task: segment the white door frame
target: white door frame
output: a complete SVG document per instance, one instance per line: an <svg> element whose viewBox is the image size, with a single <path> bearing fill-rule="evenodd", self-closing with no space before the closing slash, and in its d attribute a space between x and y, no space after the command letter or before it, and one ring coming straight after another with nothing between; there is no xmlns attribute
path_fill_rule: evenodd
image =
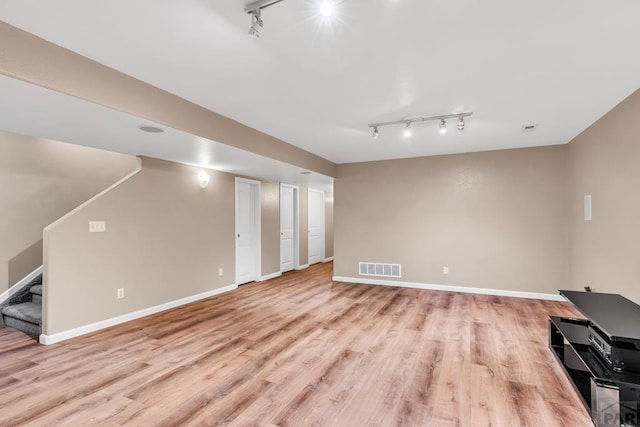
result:
<svg viewBox="0 0 640 427"><path fill-rule="evenodd" d="M257 245L255 265L256 265L256 273L255 282L262 276L261 267L261 210L260 195L261 183L260 181L237 177L235 177L235 191L234 195L235 203L235 223L234 227L235 255L236 268L235 275L235 283L238 284L237 269L238 262L237 255L237 249L238 241L237 237L238 233L238 198L237 200L238 183L245 183L251 185L254 190L253 194L254 200L254 213L253 217L256 227L256 245Z"/></svg>
<svg viewBox="0 0 640 427"><path fill-rule="evenodd" d="M325 204L324 191L309 188L307 192L313 192L322 194L322 200L323 200L321 212L321 231L320 235L321 247L321 260L318 262L322 262L326 259L325 246L325 238L326 240L325 231ZM309 228L309 216L311 211L309 208L309 202L310 198L308 195L307 202L307 228ZM308 247L309 243L309 239L307 239L307 253L309 253L309 249Z"/></svg>
<svg viewBox="0 0 640 427"><path fill-rule="evenodd" d="M292 185L283 183L280 183L280 188L284 187L293 189L294 199L294 205L293 203L294 212L293 216L294 222L294 235L293 239L294 245L293 270L297 270L300 266L299 259L300 236L299 229L299 186ZM280 270L282 269L280 264Z"/></svg>

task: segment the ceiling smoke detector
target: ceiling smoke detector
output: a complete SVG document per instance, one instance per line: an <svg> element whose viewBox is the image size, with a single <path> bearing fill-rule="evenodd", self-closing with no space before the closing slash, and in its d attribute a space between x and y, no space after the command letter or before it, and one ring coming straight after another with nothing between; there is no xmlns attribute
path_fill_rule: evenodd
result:
<svg viewBox="0 0 640 427"><path fill-rule="evenodd" d="M521 130L523 132L532 132L536 130L538 126L537 124L532 124L528 125L524 125Z"/></svg>

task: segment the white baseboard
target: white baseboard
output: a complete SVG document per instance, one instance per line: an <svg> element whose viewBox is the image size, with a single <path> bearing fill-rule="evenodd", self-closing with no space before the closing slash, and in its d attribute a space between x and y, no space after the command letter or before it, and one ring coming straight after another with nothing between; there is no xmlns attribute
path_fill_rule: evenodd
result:
<svg viewBox="0 0 640 427"><path fill-rule="evenodd" d="M430 284L423 283L383 280L364 278L358 278L338 276L333 276L332 280L338 282L356 283L374 285L401 287L429 290L433 290L466 293L501 296L523 298L537 299L559 301L566 301L566 299L560 295L553 294L493 289L457 286Z"/></svg>
<svg viewBox="0 0 640 427"><path fill-rule="evenodd" d="M260 282L269 280L275 278L279 277L283 274L280 272L276 272L274 273L273 273L265 275L259 277L257 281Z"/></svg>
<svg viewBox="0 0 640 427"><path fill-rule="evenodd" d="M43 266L38 266L34 271L30 273L7 290L0 294L0 305L6 301L17 292L43 272Z"/></svg>
<svg viewBox="0 0 640 427"><path fill-rule="evenodd" d="M69 330L49 335L43 334L39 335L39 340L40 344L47 345L54 344L66 340L103 329L123 323L143 317L163 311L213 296L237 289L238 285L234 284L195 295L183 298L141 310L94 323Z"/></svg>
<svg viewBox="0 0 640 427"><path fill-rule="evenodd" d="M301 270L305 269L309 267L309 264L302 264L304 265L300 265L295 269L297 270Z"/></svg>
<svg viewBox="0 0 640 427"><path fill-rule="evenodd" d="M334 260L334 257L332 256L330 257L328 257L323 260L324 263L329 262Z"/></svg>

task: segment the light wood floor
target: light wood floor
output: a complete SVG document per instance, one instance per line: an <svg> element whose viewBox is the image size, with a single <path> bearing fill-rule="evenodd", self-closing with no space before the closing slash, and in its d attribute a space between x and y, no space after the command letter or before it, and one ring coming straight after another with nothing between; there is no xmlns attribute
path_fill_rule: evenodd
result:
<svg viewBox="0 0 640 427"><path fill-rule="evenodd" d="M338 283L330 282L332 264L323 264L270 281L243 286L239 290L53 346L40 346L17 331L0 327L0 426L19 425L159 425L366 426L591 426L589 417L547 347L547 315L577 315L566 303Z"/></svg>

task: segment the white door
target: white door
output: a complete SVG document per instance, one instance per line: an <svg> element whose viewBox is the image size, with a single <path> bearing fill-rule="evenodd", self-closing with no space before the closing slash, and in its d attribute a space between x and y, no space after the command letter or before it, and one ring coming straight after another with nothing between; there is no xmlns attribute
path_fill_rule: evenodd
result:
<svg viewBox="0 0 640 427"><path fill-rule="evenodd" d="M258 279L259 263L259 223L258 219L259 203L259 195L258 184L247 180L236 179L236 284L241 285Z"/></svg>
<svg viewBox="0 0 640 427"><path fill-rule="evenodd" d="M280 272L292 271L295 267L295 239L296 235L295 230L296 226L295 215L295 191L293 187L281 185L280 192Z"/></svg>
<svg viewBox="0 0 640 427"><path fill-rule="evenodd" d="M309 189L308 196L308 252L309 264L321 262L324 260L324 193L320 191Z"/></svg>

